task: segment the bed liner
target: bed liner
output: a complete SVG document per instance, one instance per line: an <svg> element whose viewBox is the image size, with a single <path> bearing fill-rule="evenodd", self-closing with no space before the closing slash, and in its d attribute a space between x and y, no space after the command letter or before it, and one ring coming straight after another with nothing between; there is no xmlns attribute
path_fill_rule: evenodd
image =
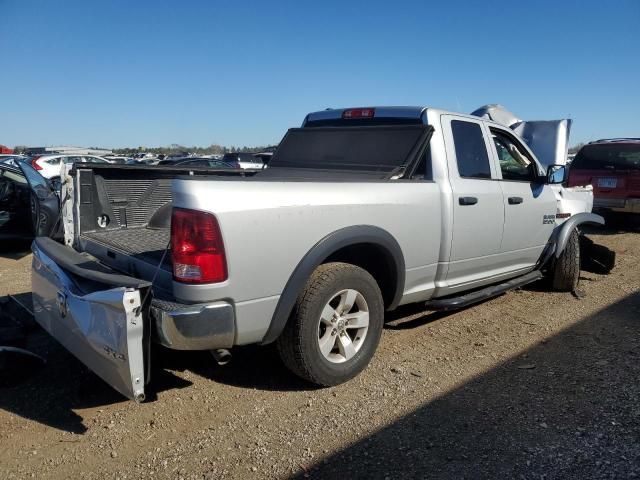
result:
<svg viewBox="0 0 640 480"><path fill-rule="evenodd" d="M170 252L165 252L169 249L170 235L170 228L165 228L155 229L144 227L131 228L89 232L81 234L83 238L132 256L148 263L158 265L164 254L164 260L161 268L167 270L171 270L172 265Z"/></svg>

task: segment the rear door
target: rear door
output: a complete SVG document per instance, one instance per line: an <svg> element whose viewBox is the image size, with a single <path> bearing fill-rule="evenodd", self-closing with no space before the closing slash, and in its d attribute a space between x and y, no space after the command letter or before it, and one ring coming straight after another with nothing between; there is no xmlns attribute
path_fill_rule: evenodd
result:
<svg viewBox="0 0 640 480"><path fill-rule="evenodd" d="M71 249L45 237L39 237L33 242L32 286L35 319L42 327L91 370L122 394L137 401L143 401L145 396L144 386L148 377L146 370L148 365L149 331L146 304L150 283L118 274Z"/></svg>
<svg viewBox="0 0 640 480"><path fill-rule="evenodd" d="M495 256L499 254L504 222L504 210L502 194L494 164L490 160L487 146L489 140L483 127L482 121L450 115L443 115L441 120L446 142L449 176L453 194L453 229L450 262L446 281L451 288L461 288L489 282L498 273L501 266Z"/></svg>

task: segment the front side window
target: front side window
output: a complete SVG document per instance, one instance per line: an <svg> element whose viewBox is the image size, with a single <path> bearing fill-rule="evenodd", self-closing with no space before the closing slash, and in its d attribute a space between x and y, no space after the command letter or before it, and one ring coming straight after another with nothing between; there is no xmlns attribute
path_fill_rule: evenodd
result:
<svg viewBox="0 0 640 480"><path fill-rule="evenodd" d="M528 182L532 180L532 164L531 160L527 158L523 151L523 148L506 135L492 129L492 135L499 161L503 180L524 181Z"/></svg>
<svg viewBox="0 0 640 480"><path fill-rule="evenodd" d="M462 177L468 178L487 179L491 179L491 173L489 159L485 141L480 124L466 121L452 120L451 125L459 174Z"/></svg>

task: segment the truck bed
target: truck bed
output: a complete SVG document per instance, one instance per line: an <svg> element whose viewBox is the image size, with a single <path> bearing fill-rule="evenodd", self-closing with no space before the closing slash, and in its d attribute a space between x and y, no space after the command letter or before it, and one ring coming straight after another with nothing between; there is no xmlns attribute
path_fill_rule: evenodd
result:
<svg viewBox="0 0 640 480"><path fill-rule="evenodd" d="M154 277L158 284L170 289L172 264L169 250L171 205L172 200L171 183L174 178L182 176L213 176L217 178L234 177L246 178L253 174L230 169L216 170L202 167L104 165L79 165L71 174L76 176L78 215L75 232L76 237L74 243L76 250L89 253L104 264L121 272L149 280ZM155 272L162 261L160 275Z"/></svg>
<svg viewBox="0 0 640 480"><path fill-rule="evenodd" d="M140 260L158 265L169 245L170 233L170 228L161 228L157 229L142 227L124 229L116 230L96 231L82 234L83 238L117 250L123 253L128 254ZM171 270L171 261L170 254L168 251L164 259L162 267L167 270Z"/></svg>

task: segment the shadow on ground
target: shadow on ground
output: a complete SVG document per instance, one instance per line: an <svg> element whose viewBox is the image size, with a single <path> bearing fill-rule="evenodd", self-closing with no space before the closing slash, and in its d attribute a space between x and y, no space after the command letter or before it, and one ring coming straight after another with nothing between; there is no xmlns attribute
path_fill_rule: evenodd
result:
<svg viewBox="0 0 640 480"><path fill-rule="evenodd" d="M76 433L84 433L87 429L82 417L73 410L109 405L121 402L130 401L119 394L88 369L35 323L31 316L15 303L4 297L3 302L0 306L0 344L23 348L44 358L46 362L43 366L33 362L27 357L0 354L0 387L0 408L25 418L65 431ZM192 384L167 371L158 369L153 372L154 387L151 393L152 400L156 392L176 388L183 388ZM30 294L20 294L16 298L27 307L31 306Z"/></svg>
<svg viewBox="0 0 640 480"><path fill-rule="evenodd" d="M605 220L605 227L595 226L585 226L581 229L590 234L613 235L623 233L640 233L640 214L631 213L605 212L594 212L603 216Z"/></svg>
<svg viewBox="0 0 640 480"><path fill-rule="evenodd" d="M30 246L32 241L22 240L3 240L0 249L0 257L2 257L14 260L18 260L30 254L31 253Z"/></svg>
<svg viewBox="0 0 640 480"><path fill-rule="evenodd" d="M540 478L629 478L640 474L640 295L636 292L529 350L525 356L505 363L399 419L387 427L325 459L300 476L315 478Z"/></svg>

